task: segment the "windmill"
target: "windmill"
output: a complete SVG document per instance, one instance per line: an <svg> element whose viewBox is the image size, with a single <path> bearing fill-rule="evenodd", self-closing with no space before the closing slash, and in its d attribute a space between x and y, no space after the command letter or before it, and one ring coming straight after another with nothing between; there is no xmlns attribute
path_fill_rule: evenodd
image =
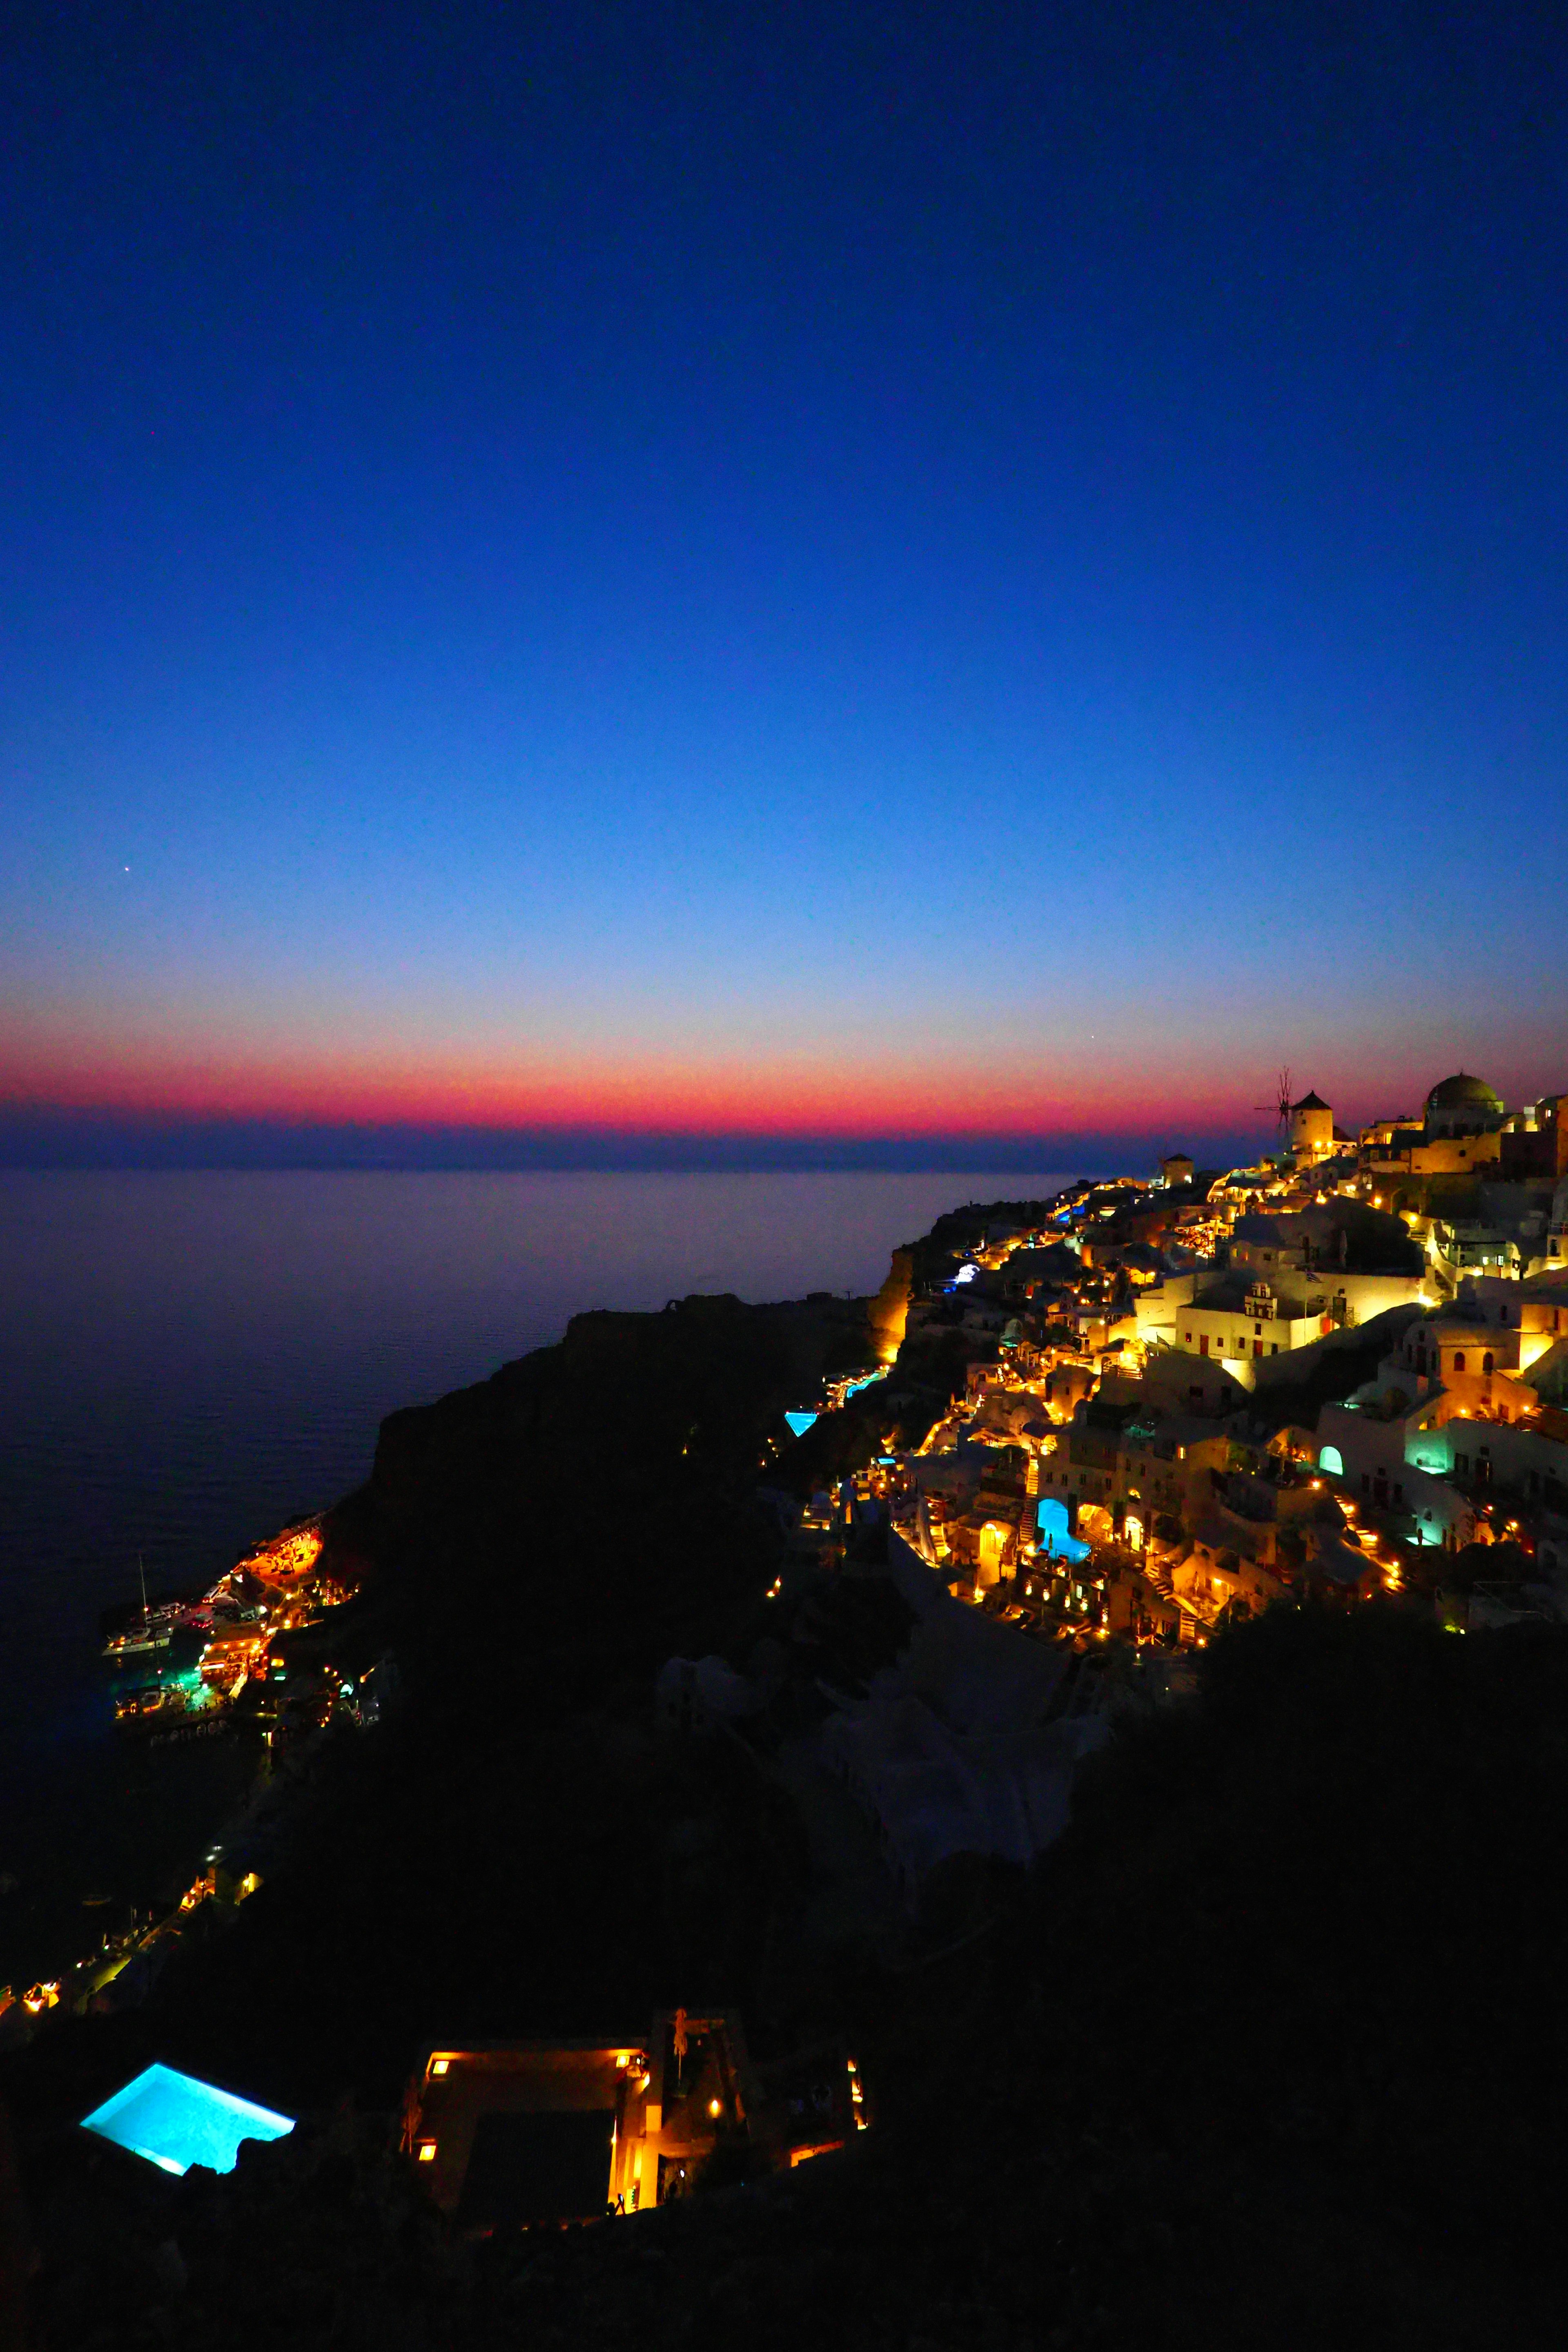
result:
<svg viewBox="0 0 1568 2352"><path fill-rule="evenodd" d="M1278 1072L1276 1099L1270 1104L1253 1107L1258 1111L1272 1110L1276 1117L1281 1149L1289 1145L1291 1121L1291 1074L1288 1066Z"/></svg>

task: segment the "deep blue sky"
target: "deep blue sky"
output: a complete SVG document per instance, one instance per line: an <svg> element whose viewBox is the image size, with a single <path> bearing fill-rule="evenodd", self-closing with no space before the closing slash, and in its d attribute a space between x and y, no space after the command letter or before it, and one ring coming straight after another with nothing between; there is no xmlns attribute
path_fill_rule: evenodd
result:
<svg viewBox="0 0 1568 2352"><path fill-rule="evenodd" d="M0 636L0 1086L14 1103L186 1113L875 1134L1234 1131L1285 1059L1352 1116L1410 1106L1446 1068L1479 1066L1510 1098L1563 1085L1568 964L1564 79L1562 24L1504 7L616 8L25 11L0 89L4 633Z"/></svg>

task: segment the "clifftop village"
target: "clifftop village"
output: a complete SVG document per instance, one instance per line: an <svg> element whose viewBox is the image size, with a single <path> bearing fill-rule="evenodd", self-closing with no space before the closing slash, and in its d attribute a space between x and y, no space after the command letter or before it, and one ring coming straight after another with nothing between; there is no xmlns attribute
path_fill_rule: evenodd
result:
<svg viewBox="0 0 1568 2352"><path fill-rule="evenodd" d="M1202 1644L1214 1626L1289 1594L1352 1601L1378 1591L1405 1593L1458 1630L1568 1612L1568 1141L1556 1096L1510 1113L1483 1080L1460 1073L1432 1087L1422 1119L1381 1119L1350 1139L1314 1092L1286 1105L1287 1147L1254 1168L1200 1174L1182 1154L1163 1160L1157 1181L1078 1185L1036 1228L991 1223L979 1247L910 1298L902 1341L914 1357L933 1334L955 1328L971 1341L963 1397L908 1460L879 1464L892 1524L955 1594L1042 1631L1163 1645ZM1457 1556L1497 1544L1494 1574L1456 1575Z"/></svg>
<svg viewBox="0 0 1568 2352"><path fill-rule="evenodd" d="M1104 1738L1119 1706L1150 1705L1183 1686L1187 1659L1221 1627L1286 1600L1352 1610L1377 1599L1429 1615L1458 1634L1534 1620L1568 1621L1568 1127L1557 1095L1510 1113L1488 1084L1461 1072L1432 1087L1422 1117L1380 1119L1351 1138L1316 1093L1281 1100L1282 1148L1252 1168L1204 1171L1173 1153L1153 1181L1083 1181L1032 1216L942 1219L929 1242L900 1254L872 1315L886 1369L837 1382L825 1420L792 1415L802 1446L854 1413L851 1464L804 1504L776 1493L795 1563L776 1589L859 1556L892 1580L919 1625L907 1649L857 1696L836 1696L815 1749L874 1822L882 1854L909 1902L936 1868L961 1852L1028 1863L1061 1828L1075 1764ZM660 1691L671 1721L745 1720L765 1695L720 1659L669 1664ZM912 1403L952 1384L955 1402L910 1451L897 1442Z"/></svg>

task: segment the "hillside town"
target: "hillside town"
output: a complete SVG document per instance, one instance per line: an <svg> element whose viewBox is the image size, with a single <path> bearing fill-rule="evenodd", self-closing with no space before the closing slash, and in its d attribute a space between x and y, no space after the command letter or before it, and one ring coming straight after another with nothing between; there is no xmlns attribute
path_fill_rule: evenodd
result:
<svg viewBox="0 0 1568 2352"><path fill-rule="evenodd" d="M1348 1136L1316 1093L1281 1095L1279 1147L1247 1168L1204 1171L1173 1151L1151 1180L1082 1181L1052 1202L952 1213L925 1242L900 1253L872 1317L880 1369L832 1385L816 1410L794 1412L771 1495L787 1528L788 1559L769 1597L820 1612L823 1574L895 1589L909 1615L902 1648L860 1678L839 1673L809 1740L781 1750L789 1778L835 1779L859 1805L906 1906L916 1910L937 1874L963 1855L1027 1865L1061 1831L1076 1769L1126 1708L1149 1708L1187 1685L1191 1659L1221 1630L1281 1603L1352 1612L1375 1600L1461 1633L1568 1619L1568 1129L1559 1095L1510 1112L1484 1081L1460 1072L1432 1087L1420 1118L1384 1118ZM668 1717L689 1727L730 1723L766 1747L771 1692L717 1659L670 1662L660 1689ZM824 1469L808 1497L799 1492L803 1455Z"/></svg>
<svg viewBox="0 0 1568 2352"><path fill-rule="evenodd" d="M1165 1160L1156 1184L1081 1185L1036 1231L989 1230L981 1247L910 1308L910 1333L953 1327L975 1341L963 1400L908 1465L906 1509L920 1552L970 1596L1005 1606L1079 1630L1201 1643L1215 1624L1289 1593L1362 1599L1376 1590L1409 1590L1459 1629L1494 1621L1507 1583L1511 1613L1558 1613L1557 1580L1568 1572L1568 1136L1554 1096L1510 1115L1484 1082L1461 1074L1433 1087L1421 1121L1383 1120L1349 1139L1314 1094L1290 1105L1288 1147L1256 1167L1201 1179L1184 1157ZM1474 1546L1509 1548L1479 1595L1455 1566Z"/></svg>
<svg viewBox="0 0 1568 2352"><path fill-rule="evenodd" d="M1462 1074L1433 1087L1421 1120L1383 1120L1348 1138L1315 1093L1289 1104L1285 1148L1251 1168L1204 1174L1173 1154L1152 1182L1081 1183L1029 1227L990 1219L971 1253L916 1281L882 1410L895 1408L902 1370L944 1341L963 1353L963 1392L911 1454L882 1465L890 1522L957 1596L1053 1636L1201 1645L1216 1626L1286 1596L1345 1602L1396 1592L1461 1632L1524 1616L1568 1615L1568 1140L1556 1096L1510 1113L1484 1082Z"/></svg>

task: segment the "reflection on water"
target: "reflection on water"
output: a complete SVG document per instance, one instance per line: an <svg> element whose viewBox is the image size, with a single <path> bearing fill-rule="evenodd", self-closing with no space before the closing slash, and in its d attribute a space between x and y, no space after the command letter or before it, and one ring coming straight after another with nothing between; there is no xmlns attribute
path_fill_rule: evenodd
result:
<svg viewBox="0 0 1568 2352"><path fill-rule="evenodd" d="M208 1581L258 1538L345 1491L367 1475L382 1415L489 1374L500 1363L558 1337L570 1315L594 1306L651 1309L691 1290L732 1290L752 1300L877 1286L891 1249L956 1202L1054 1190L1061 1176L145 1172L0 1172L0 1981L25 1969L38 1938L92 1917L81 1902L178 1876L255 1765L239 1742L129 1755L112 1742L96 1635L100 1609L136 1597L139 1552L152 1589Z"/></svg>

